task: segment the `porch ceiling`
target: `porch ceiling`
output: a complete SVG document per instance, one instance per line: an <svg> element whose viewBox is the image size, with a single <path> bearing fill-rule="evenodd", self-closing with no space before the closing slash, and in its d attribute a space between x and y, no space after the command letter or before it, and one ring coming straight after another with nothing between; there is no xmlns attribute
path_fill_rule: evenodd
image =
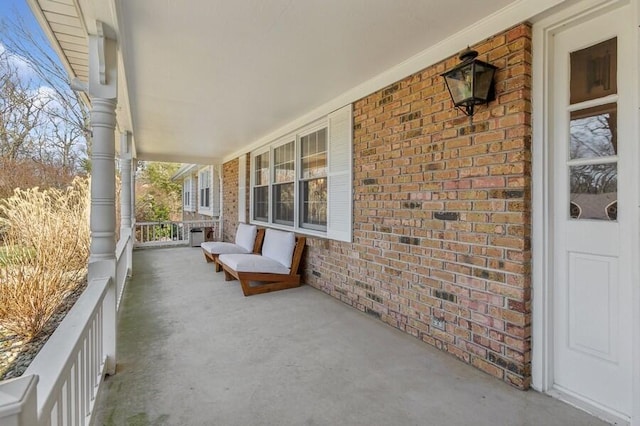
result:
<svg viewBox="0 0 640 426"><path fill-rule="evenodd" d="M138 158L203 163L216 161L249 145L361 84L373 78L513 3L524 3L524 0L447 0L332 0L314 1L272 0L193 0L187 3L177 0L110 0L79 0L73 4L77 7L89 33L95 20L100 19L112 29L119 40L125 80L119 110L121 128L133 131ZM46 6L47 0L29 0ZM464 40L465 45L476 40Z"/></svg>

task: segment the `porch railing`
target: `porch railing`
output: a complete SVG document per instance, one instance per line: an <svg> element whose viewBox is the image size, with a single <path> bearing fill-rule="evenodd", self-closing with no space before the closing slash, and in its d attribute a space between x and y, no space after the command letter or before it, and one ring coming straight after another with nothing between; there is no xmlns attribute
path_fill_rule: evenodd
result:
<svg viewBox="0 0 640 426"><path fill-rule="evenodd" d="M135 223L135 247L146 247L170 245L184 245L189 244L192 230L198 229L202 231L202 236L204 240L216 240L220 238L219 219L209 219L211 220L189 221L140 222Z"/></svg>
<svg viewBox="0 0 640 426"><path fill-rule="evenodd" d="M108 346L115 348L115 337L117 312L131 266L132 230L128 229L122 231L117 247L114 278L95 279L89 282L87 288L80 297L21 377L0 382L0 425L31 426L72 425L86 425L90 423L94 405L104 377L109 368Z"/></svg>

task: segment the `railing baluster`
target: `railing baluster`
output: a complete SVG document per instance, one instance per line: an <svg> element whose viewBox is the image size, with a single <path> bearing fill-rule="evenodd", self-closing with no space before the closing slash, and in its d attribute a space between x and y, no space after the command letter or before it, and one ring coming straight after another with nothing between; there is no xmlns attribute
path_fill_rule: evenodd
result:
<svg viewBox="0 0 640 426"><path fill-rule="evenodd" d="M94 327L95 319L91 323L88 334L87 339L88 355L87 353L88 367L88 372L87 370L89 385L88 391L89 397L89 404L94 398L93 394L96 380L95 374L94 357L94 337L95 332ZM86 409L89 410L89 405Z"/></svg>
<svg viewBox="0 0 640 426"><path fill-rule="evenodd" d="M70 384L71 378L71 371L70 369L67 375L66 382L64 383L63 404L63 412L64 414L61 425L70 424L70 420L72 415L71 408L71 403L70 403L72 396L71 388Z"/></svg>
<svg viewBox="0 0 640 426"><path fill-rule="evenodd" d="M135 242L135 247L187 244L189 240L192 228L211 228L214 240L220 238L220 227L218 218L204 221L177 221L155 222L139 222L135 224L134 234L140 236Z"/></svg>

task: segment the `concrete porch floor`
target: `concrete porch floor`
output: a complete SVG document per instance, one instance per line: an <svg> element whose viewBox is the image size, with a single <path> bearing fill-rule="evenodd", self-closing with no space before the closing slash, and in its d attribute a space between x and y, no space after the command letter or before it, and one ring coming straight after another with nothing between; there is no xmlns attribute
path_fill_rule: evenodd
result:
<svg viewBox="0 0 640 426"><path fill-rule="evenodd" d="M435 349L308 286L245 298L238 282L225 282L223 273L215 274L213 265L206 263L198 247L135 251L134 256L134 277L128 284L119 316L117 374L107 378L96 405L94 425L458 425L601 425L605 423L570 406L534 391L519 391Z"/></svg>

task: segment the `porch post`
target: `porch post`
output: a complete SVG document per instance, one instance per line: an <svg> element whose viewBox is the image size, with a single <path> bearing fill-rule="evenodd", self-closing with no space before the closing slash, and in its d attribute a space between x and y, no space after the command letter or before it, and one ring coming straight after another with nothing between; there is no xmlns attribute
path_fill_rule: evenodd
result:
<svg viewBox="0 0 640 426"><path fill-rule="evenodd" d="M133 246L132 241L133 236L131 216L132 218L132 166L131 143L131 135L128 131L121 134L120 147L120 163L121 185L120 201L121 209L121 237L126 235L127 241L126 255L127 269L127 275L131 277L131 262Z"/></svg>
<svg viewBox="0 0 640 426"><path fill-rule="evenodd" d="M115 112L116 100L91 97L92 108L91 113L91 123L93 134L93 142L91 159L92 163L91 196L91 214L90 218L91 232L90 264L103 260L115 262L115 250L116 246L115 235L116 216L115 207L115 140L114 135L116 120Z"/></svg>
<svg viewBox="0 0 640 426"><path fill-rule="evenodd" d="M130 147L131 145L129 132L125 132L121 134L120 145L120 163L121 185L120 201L121 205L121 230L130 229L131 225L131 154Z"/></svg>
<svg viewBox="0 0 640 426"><path fill-rule="evenodd" d="M132 215L131 213L132 236L132 246L135 245L136 239L136 203L136 173L138 166L138 159L134 158L132 153L131 170L131 189L130 194L131 198L130 200Z"/></svg>
<svg viewBox="0 0 640 426"><path fill-rule="evenodd" d="M37 391L38 375L29 375L10 379L0 382L0 424L4 425L21 426L38 425L37 399Z"/></svg>
<svg viewBox="0 0 640 426"><path fill-rule="evenodd" d="M116 247L115 234L116 228L115 189L116 185L115 152L115 138L117 94L117 61L115 41L105 38L102 22L96 22L96 35L89 36L89 81L86 89L91 99L91 124L93 135L92 155L91 204L90 222L91 236L90 253L88 269L88 278L89 286L97 278L112 278L103 302L103 354L106 358L105 373L115 374L116 356L116 307L117 303L116 276Z"/></svg>

